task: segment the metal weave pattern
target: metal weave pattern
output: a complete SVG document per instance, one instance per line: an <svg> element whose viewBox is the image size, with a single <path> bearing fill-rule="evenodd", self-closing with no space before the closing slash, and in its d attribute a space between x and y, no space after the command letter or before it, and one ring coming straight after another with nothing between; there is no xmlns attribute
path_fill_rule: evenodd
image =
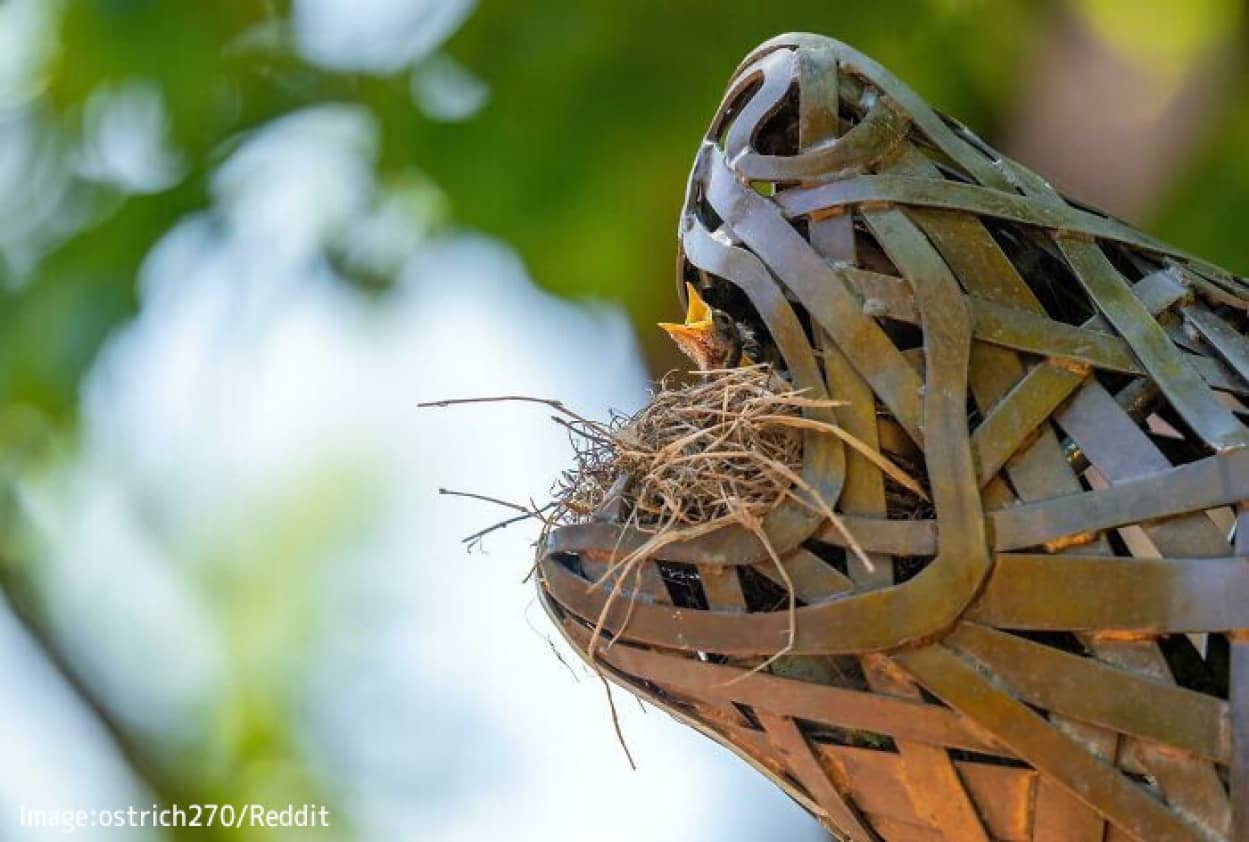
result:
<svg viewBox="0 0 1249 842"><path fill-rule="evenodd" d="M694 164L680 227L679 290L687 280L745 301L770 334L795 385L849 401L843 408L809 410L923 473L933 505L904 511L876 465L831 437L811 435L805 445L804 477L833 503L874 562L874 570L844 551L838 531L798 506L779 508L764 524L800 599L794 651L762 671L750 671L788 640L789 615L778 575L758 539L736 527L675 547L630 574L605 626L620 639L596 655L610 677L743 756L844 839L1073 842L1249 839L1249 429L1242 400L1249 403L1249 284L1057 193L1046 182L938 113L876 62L839 42L813 35L786 35L762 44L737 70ZM540 560L542 602L570 642L583 653L611 586L588 585L643 538L606 521L557 530Z"/></svg>

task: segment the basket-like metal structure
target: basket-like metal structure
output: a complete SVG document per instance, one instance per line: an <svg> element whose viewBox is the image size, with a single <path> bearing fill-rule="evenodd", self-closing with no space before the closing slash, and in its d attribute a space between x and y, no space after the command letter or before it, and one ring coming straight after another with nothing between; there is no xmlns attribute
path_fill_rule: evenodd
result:
<svg viewBox="0 0 1249 842"><path fill-rule="evenodd" d="M610 677L740 754L844 839L1074 842L1249 839L1249 425L1248 286L1245 281L1057 193L1048 183L934 110L874 60L835 40L801 33L771 39L737 69L696 159L680 224L679 290L687 280L762 323L795 385L849 402L842 408L808 410L923 474L932 506L910 502L871 461L829 436L810 434L804 445L804 477L835 507L875 563L869 567L845 550L841 533L800 506L781 507L764 524L800 599L794 650L762 671L751 670L786 645L790 618L777 573L759 539L737 527L671 547L630 574L604 628L620 638L595 656ZM645 538L604 518L553 532L540 560L542 602L570 642L584 654L611 584L588 585Z"/></svg>

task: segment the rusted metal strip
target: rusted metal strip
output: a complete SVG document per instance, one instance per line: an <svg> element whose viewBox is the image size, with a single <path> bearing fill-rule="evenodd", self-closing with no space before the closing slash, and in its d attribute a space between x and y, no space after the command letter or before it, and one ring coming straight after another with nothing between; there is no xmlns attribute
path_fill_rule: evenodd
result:
<svg viewBox="0 0 1249 842"><path fill-rule="evenodd" d="M910 120L888 96L876 98L863 120L848 131L843 137L828 141L795 155L785 156L761 154L747 147L731 158L732 167L745 178L768 181L820 181L862 173L875 162L886 156L905 136Z"/></svg>
<svg viewBox="0 0 1249 842"><path fill-rule="evenodd" d="M819 742L814 747L827 766L837 771L838 777L847 782L846 792L891 842L895 839L887 822L901 824L914 832L926 833L925 838L939 841L947 838L917 814L903 779L903 762L899 755L888 751Z"/></svg>
<svg viewBox="0 0 1249 842"><path fill-rule="evenodd" d="M736 567L709 565L698 566L699 580L709 607L714 610L741 613L746 612L746 603Z"/></svg>
<svg viewBox="0 0 1249 842"><path fill-rule="evenodd" d="M751 75L759 77L759 87L744 104L729 126L724 138L724 152L731 160L750 150L752 136L760 124L766 120L767 116L776 110L790 87L797 68L797 54L790 51L778 51L761 58L755 65Z"/></svg>
<svg viewBox="0 0 1249 842"><path fill-rule="evenodd" d="M956 761L955 768L982 814L984 823L992 836L999 840L1029 839L1036 782L1039 776L1034 770L967 761Z"/></svg>
<svg viewBox="0 0 1249 842"><path fill-rule="evenodd" d="M1169 470L1119 483L1108 489L1068 495L1020 505L989 513L995 548L1003 550L1040 546L1050 542L1092 531L1229 505L1249 497L1249 452L1241 449L1176 467ZM1160 488L1167 488L1165 496L1158 493Z"/></svg>
<svg viewBox="0 0 1249 842"><path fill-rule="evenodd" d="M906 213L923 229L974 301L986 301L1012 311L1021 311L1049 319L1042 306L980 221L971 216L952 211L910 208ZM901 278L851 266L840 266L836 269L863 298L877 300L880 309L894 319L919 324L919 314L911 287ZM1132 292L1150 314L1157 315L1188 297L1190 292L1176 279L1172 270L1159 270L1146 275L1132 285ZM1107 335L1114 328L1098 314L1079 326L1084 330Z"/></svg>
<svg viewBox="0 0 1249 842"><path fill-rule="evenodd" d="M1119 557L1003 553L997 556L994 572L981 598L968 610L967 619L1001 628L1047 630L1114 630L1152 633L1217 632L1249 626L1249 564L1242 559L1135 559Z"/></svg>
<svg viewBox="0 0 1249 842"><path fill-rule="evenodd" d="M838 100L839 76L835 51L828 48L803 48L798 51L799 111L799 145L802 150L815 149L837 138L840 131ZM815 325L812 330L815 347L822 361L829 394L836 394L846 405L838 408L837 417L843 428L869 448L879 451L879 437L874 396L870 388L821 327ZM842 512L880 514L885 512L884 480L879 468L854 448L846 448L845 484L839 502ZM808 235L813 251L826 259L848 263L856 259L853 220L846 216L823 220L809 226ZM892 583L892 564L888 557L877 554L868 558L876 567L872 570L853 552L846 558L847 570L857 584L879 585Z"/></svg>
<svg viewBox="0 0 1249 842"><path fill-rule="evenodd" d="M917 129L971 177L985 193L1014 198L1017 190L1027 195L1018 205L1025 209L1029 204L1054 205L1057 212L1049 221L1036 221L1026 216L1016 221L1070 230L1079 230L1078 226L1063 223L1064 211L1077 211L1095 220L1103 220L1124 235L1135 235L1139 246L1147 250L1181 257L1191 264L1188 268L1212 282L1217 278L1236 287L1232 297L1241 302L1245 299L1244 284L1229 278L1226 270L1134 231L1122 221L1070 207L1044 179L994 150L967 128L948 116L939 114L909 87L872 58L834 39L808 33L788 33L769 40L751 52L739 66L738 73L774 51L804 47L834 50L848 73L857 74L893 98L910 116ZM972 186L943 181L932 186L936 204L947 186L958 188ZM958 208L994 216L994 204L989 200L984 208L974 206ZM894 200L921 205L930 203L910 198L900 198Z"/></svg>
<svg viewBox="0 0 1249 842"><path fill-rule="evenodd" d="M1132 768L1154 780L1158 791L1169 806L1201 830L1204 838L1221 841L1227 839L1231 826L1230 807L1224 786L1214 764L1190 754L1173 749L1170 745L1135 739L1125 739L1119 760L1121 766L1126 769Z"/></svg>
<svg viewBox="0 0 1249 842"><path fill-rule="evenodd" d="M1036 366L1014 384L1009 393L984 409L984 420L973 434L972 443L977 459L980 485L984 486L1024 442L1035 436L1042 423L1086 378L1062 365ZM900 279L871 272L843 270L862 295L877 301L892 315L904 321L919 322L913 299ZM1150 312L1160 312L1184 297L1184 290L1167 271L1159 271L1140 280L1132 289ZM943 227L955 224L956 215L928 210L927 215L915 214L927 222L926 232L940 245ZM1127 371L1144 374L1144 370L1133 358L1124 341L1114 337L1102 336L1119 349L1113 353L1122 355L1119 364ZM953 252L946 258L953 261L966 285L970 277L982 277L986 273L966 264L968 258ZM1021 369L1002 356L985 357L985 366L1000 370ZM1212 385L1224 385L1207 365L1197 364L1199 374ZM1083 325L1084 334L1092 334L1094 326L1109 327L1099 315ZM975 241L966 225L958 228L960 242ZM996 286L984 286L990 295L1004 297L1002 281ZM1016 299L1026 306L1033 296L1029 291ZM1077 349L1069 358L1090 360ZM971 298L973 314L984 302ZM973 365L973 390L977 367ZM975 355L983 353L973 349L973 363ZM1009 312L1020 312L1012 306Z"/></svg>
<svg viewBox="0 0 1249 842"><path fill-rule="evenodd" d="M570 553L584 556L597 561L615 561L639 549L652 537L651 533L636 528L623 528L618 524L594 522L587 522L563 527L550 533L544 552L548 555ZM737 544L719 532L700 538L666 545L663 554L664 560L697 564L751 564L769 558L766 550L752 534L749 541L743 536Z"/></svg>
<svg viewBox="0 0 1249 842"><path fill-rule="evenodd" d="M1008 306L1043 313L1040 304L978 219L957 213L914 209L910 210L969 291ZM1043 499L1081 490L1049 423L1038 423L1035 427L1013 431L1013 437L1023 443L1032 437L1005 466L1011 485L993 481L983 489L987 507L1002 507L1015 499L1011 487L1025 500ZM1102 842L1106 826L1100 815L1045 777L1038 782L1032 836L1033 842ZM978 432L1002 409L1002 398L1014 386L1029 382L1015 353L980 342L972 348L971 391L987 416ZM1051 712L1050 723L1095 755L1113 762L1119 740L1117 734ZM1110 550L1101 539L1085 545L1088 552L1101 553ZM1072 386L1081 379L1072 375ZM1012 399L1024 392L1013 391ZM982 480L986 479L982 464Z"/></svg>
<svg viewBox="0 0 1249 842"><path fill-rule="evenodd" d="M1226 364L1215 358L1194 356L1189 358L1189 362L1212 388L1233 393L1242 396L1249 396L1249 382L1234 373Z"/></svg>
<svg viewBox="0 0 1249 842"><path fill-rule="evenodd" d="M1169 804L1193 821L1202 825L1212 838L1225 838L1230 828L1230 809L1223 785L1213 765L1192 754L1175 750L1171 745L1138 739L1126 739L1118 760L1121 765L1135 772L1149 775L1154 780ZM1082 639L1098 658L1108 663L1169 684L1174 682L1170 667L1156 643L1152 639L1116 640L1112 634L1098 632L1083 635ZM1198 515L1178 518L1145 527L1152 542L1177 552L1207 549L1227 552L1226 543L1207 520ZM1186 528L1182 534L1173 534L1169 528L1183 521L1195 521L1202 529Z"/></svg>
<svg viewBox="0 0 1249 842"><path fill-rule="evenodd" d="M916 813L906 790L904 763L900 756L891 752L836 744L821 743L816 746L818 752L844 770L855 800L883 832L888 828L923 834L925 839L948 839L957 842L963 838L940 825L932 826L930 820ZM954 765L955 772L982 807L985 828L994 840L1028 840L1033 786L1037 777L1034 770L970 761L957 761ZM890 842L896 837L886 834Z"/></svg>
<svg viewBox="0 0 1249 842"><path fill-rule="evenodd" d="M907 556L935 555L937 551L937 536L936 521L931 519L891 520L882 517L847 515L841 517L847 529L867 552ZM827 524L816 536L821 541L844 547L846 542L840 531Z"/></svg>
<svg viewBox="0 0 1249 842"><path fill-rule="evenodd" d="M953 131L940 116L916 93L881 64L850 46L827 37L805 33L789 33L769 40L750 53L739 68L758 61L760 57L779 49L806 48L821 48L834 50L846 71L862 77L878 87L901 105L922 134L966 170L982 184L1010 190L1010 184L992 160Z"/></svg>
<svg viewBox="0 0 1249 842"><path fill-rule="evenodd" d="M1013 308L974 298L969 298L974 320L974 334L977 339L1017 350L1048 357L1061 357L1089 364L1105 370L1137 374L1144 373L1142 367L1134 358L1126 342L1117 337L1070 325Z"/></svg>
<svg viewBox="0 0 1249 842"><path fill-rule="evenodd" d="M949 600L949 580L940 574L952 569L932 564L913 579L888 588L833 597L821 603L798 607L794 613L796 626L792 654L852 654L889 649L924 638L949 626L962 610L957 601ZM713 652L732 656L775 655L790 641L790 615L787 610L745 614L691 610L616 599L604 620L604 628L615 634L628 622L622 636L627 640L686 651ZM609 597L607 588L590 588L590 583L547 555L539 564L547 588L559 604L583 619L599 618Z"/></svg>
<svg viewBox="0 0 1249 842"><path fill-rule="evenodd" d="M1185 422L1215 450L1222 451L1249 445L1249 430L1214 396L1195 370L1189 365L1145 307L1132 293L1127 283L1096 244L1056 234L1056 240L1076 276L1107 319L1127 342L1150 375Z"/></svg>
<svg viewBox="0 0 1249 842"><path fill-rule="evenodd" d="M1054 419L1066 431L1090 463L1098 467L1107 478L1116 482L1169 471L1173 466L1149 439L1135 420L1128 416L1100 383L1089 382Z"/></svg>
<svg viewBox="0 0 1249 842"><path fill-rule="evenodd" d="M1191 298L1191 293L1177 278L1176 273L1168 268L1150 273L1133 284L1132 291L1151 314L1158 315L1178 303ZM1086 327L1093 326L1086 322Z"/></svg>
<svg viewBox="0 0 1249 842"><path fill-rule="evenodd" d="M841 122L839 101L842 82L836 51L828 46L802 48L798 52L799 113L798 117L799 145L804 151L835 138L840 134ZM822 256L850 264L856 263L856 250L853 221L849 214L824 220L808 228L808 237L813 249Z"/></svg>
<svg viewBox="0 0 1249 842"><path fill-rule="evenodd" d="M801 110L810 113L821 109L832 117L821 124L800 116L800 152L796 155L783 156L761 155L748 147L749 131L757 125L757 119L741 134L731 134L726 146L735 168L746 178L774 181L824 179L860 172L875 161L888 155L905 137L909 120L907 114L887 97L875 97L863 119L839 139L837 50L825 44L797 50ZM787 51L778 51L760 58L753 66L766 77L770 62L777 62L779 56L789 57ZM771 105L774 96L761 90L757 98ZM847 96L861 97L865 89L856 84L854 91L847 90Z"/></svg>
<svg viewBox="0 0 1249 842"><path fill-rule="evenodd" d="M863 214L866 222L893 262L912 285L926 335L925 350L924 432L927 445L926 462L933 503L944 529L938 533L938 556L929 568L949 567L957 570L957 576L980 576L989 565L988 550L966 416L967 373L971 342L970 322L959 287L936 251L915 225L899 210Z"/></svg>
<svg viewBox="0 0 1249 842"><path fill-rule="evenodd" d="M791 772L778 760L776 748L764 731L718 723L709 728L705 723L713 721L720 711L710 710L708 703L695 699L681 699L694 715L677 716L678 721L688 724L700 723L699 731L722 745L729 747L741 758L771 781L826 828L831 830L827 811L793 776Z"/></svg>
<svg viewBox="0 0 1249 842"><path fill-rule="evenodd" d="M912 288L903 278L847 265L834 268L872 309L882 316L911 324L920 324L920 315L916 305ZM822 224L832 220L823 219L811 224ZM839 220L844 217L832 217Z"/></svg>
<svg viewBox="0 0 1249 842"><path fill-rule="evenodd" d="M869 387L855 371L849 362L819 327L817 336L823 355L829 391L848 403L839 409L838 417L844 429L868 447L880 451L880 443L874 396ZM846 448L846 478L840 502L840 510L848 515L861 514L883 516L885 512L884 478L879 468L855 449ZM888 556L880 553L868 553L876 568L869 571L855 553L847 557L848 569L857 582L876 585L890 584L892 580L892 563Z"/></svg>
<svg viewBox="0 0 1249 842"><path fill-rule="evenodd" d="M1249 380L1249 340L1213 313L1201 307L1191 306L1183 309L1183 316L1193 326L1215 351L1241 378Z"/></svg>
<svg viewBox="0 0 1249 842"><path fill-rule="evenodd" d="M711 699L748 705L752 708L824 724L983 753L1002 753L1003 747L969 725L961 716L945 708L924 702L804 682L740 668L680 657L618 643L598 650L599 659L622 672ZM574 626L583 649L589 642L589 631Z"/></svg>
<svg viewBox="0 0 1249 842"><path fill-rule="evenodd" d="M865 203L893 203L967 212L1025 224L1081 233L1086 235L1120 242L1148 250L1185 258L1189 256L1116 220L1068 206L1039 203L1027 197L969 184L892 175L867 175L815 186L788 189L778 194L774 201L787 217L819 216L823 213Z"/></svg>
<svg viewBox="0 0 1249 842"><path fill-rule="evenodd" d="M888 816L869 815L873 824L885 837L890 842L942 842L945 838L937 831L923 826L900 821Z"/></svg>
<svg viewBox="0 0 1249 842"><path fill-rule="evenodd" d="M1232 737L1234 749L1231 761L1229 794L1233 812L1233 842L1249 842L1249 641L1241 630L1231 641L1229 677L1229 696L1232 713Z"/></svg>
<svg viewBox="0 0 1249 842"><path fill-rule="evenodd" d="M1000 735L1019 755L1111 821L1138 838L1152 842L1204 842L1202 834L1145 791L1103 761L1088 753L1070 738L1053 728L1040 716L984 676L975 666L939 644L899 654L898 660L929 690L959 711Z"/></svg>
<svg viewBox="0 0 1249 842"><path fill-rule="evenodd" d="M1044 308L978 217L963 213L920 208L908 208L907 213L924 231L970 295L989 302L1042 316L1046 315ZM940 170L924 155L916 150L905 158L906 170L898 167L891 171L900 175L941 178Z"/></svg>
<svg viewBox="0 0 1249 842"><path fill-rule="evenodd" d="M984 487L1012 456L1018 454L1009 473L1024 499L1039 499L1080 489L1045 418L1083 378L1079 373L1060 366L1037 365L1027 373L1017 356L1001 348L979 344L973 345L969 385L985 418L972 436L978 460L978 478ZM907 213L915 219L969 292L982 300L1017 311L1044 315L1042 305L977 217L959 213L911 208ZM905 158L905 169L895 170L901 174L940 177L934 165L922 154L914 153Z"/></svg>
<svg viewBox="0 0 1249 842"><path fill-rule="evenodd" d="M1055 409L1069 396L1074 387L1085 379L1084 375L1062 366L1043 363L1036 366L1007 393L989 407L982 422L972 434L972 444L977 456L977 479L981 488L990 482L1026 441L1035 436Z"/></svg>
<svg viewBox="0 0 1249 842"><path fill-rule="evenodd" d="M835 787L794 720L788 717L762 712L757 714L769 738L794 776L807 790L828 815L831 829L844 835L848 842L877 842L880 838Z"/></svg>
<svg viewBox="0 0 1249 842"><path fill-rule="evenodd" d="M1171 463L1119 405L1100 383L1091 380L1057 416L1056 420L1080 448L1084 455L1112 484L1171 470ZM1158 552L1165 556L1216 557L1231 554L1226 538L1205 513L1197 512L1143 525L1144 531Z"/></svg>
<svg viewBox="0 0 1249 842"><path fill-rule="evenodd" d="M781 560L794 587L797 598L807 603L815 603L834 595L851 591L854 586L850 579L805 548L799 547ZM771 560L754 565L755 570L783 588L788 584L776 569Z"/></svg>
<svg viewBox="0 0 1249 842"><path fill-rule="evenodd" d="M1249 310L1249 285L1243 277L1233 275L1218 267L1212 272L1208 266L1197 267L1176 265L1176 269L1184 278L1184 282L1193 286L1197 292L1201 293L1215 304L1227 306L1243 310Z"/></svg>
<svg viewBox="0 0 1249 842"><path fill-rule="evenodd" d="M1216 698L1172 685L1143 678L1137 674L969 622L959 624L944 642L992 668L994 674L1024 700L1057 713L1124 733L1177 747L1225 764L1230 756L1230 733L1228 705Z"/></svg>
<svg viewBox="0 0 1249 842"><path fill-rule="evenodd" d="M1123 339L1103 332L1074 326L1023 310L998 304L969 295L967 299L972 315L974 339L1045 357L1062 357L1112 371L1134 374L1146 373ZM899 280L875 273L842 269L841 271L882 316L919 325L919 313Z"/></svg>
<svg viewBox="0 0 1249 842"><path fill-rule="evenodd" d="M936 829L935 838L988 842L988 836L971 798L953 764L945 747L899 738L895 742L901 758L901 775L914 816ZM873 398L868 386L854 371L832 342L825 341L825 365L831 392L847 399L851 405L840 415L852 434L876 448L878 437ZM886 508L884 485L880 471L862 459L858 466L852 454L848 468L848 477L842 503L843 511L883 514ZM920 693L903 673L878 657L862 658L862 667L869 683L876 692L920 700ZM860 569L856 559L850 559L852 577L859 583L881 585L891 582L891 564L888 556L876 556L876 570ZM849 220L831 219L811 223L816 227ZM908 834L893 830L889 838L905 838ZM914 298L908 286L906 293L914 310Z"/></svg>
<svg viewBox="0 0 1249 842"><path fill-rule="evenodd" d="M914 817L936 829L933 838L988 842L988 836L971 797L953 764L945 747L899 738L895 742L901 759L901 777ZM867 386L844 361L832 343L826 343L835 356L825 358L832 392L849 398L852 409L859 410L852 416L843 411L842 418L854 418L855 434L873 446L877 444L877 430L872 398ZM842 507L847 511L883 513L886 508L883 482L880 472L871 465L863 465L859 484L847 483ZM866 656L860 660L867 680L876 692L919 700L920 693L903 673L879 657ZM888 556L878 556L876 571L851 569L855 580L867 584L886 584L891 580ZM908 834L892 829L889 838L906 838Z"/></svg>
<svg viewBox="0 0 1249 842"><path fill-rule="evenodd" d="M1186 280L1202 299L1218 306L1226 306L1245 311L1249 311L1249 295L1239 289L1232 289L1220 279L1209 278L1191 271L1186 274Z"/></svg>
<svg viewBox="0 0 1249 842"><path fill-rule="evenodd" d="M895 742L902 761L902 781L909 796L916 817L939 830L943 837L951 841L988 842L988 836L969 794L944 747L902 739ZM905 673L882 656L870 655L862 659L865 674L871 687L876 693L918 700L922 698L919 690Z"/></svg>
<svg viewBox="0 0 1249 842"><path fill-rule="evenodd" d="M934 827L939 829L944 839L972 842L989 842L989 838L975 807L945 748L904 740L897 745L904 764L904 780L917 813Z"/></svg>
<svg viewBox="0 0 1249 842"><path fill-rule="evenodd" d="M1069 791L1048 777L1041 777L1038 782L1035 801L1031 842L1104 842L1106 827L1099 814ZM1089 821L1089 812L1095 817L1095 821Z"/></svg>
<svg viewBox="0 0 1249 842"><path fill-rule="evenodd" d="M836 50L828 45L822 45L797 50L797 77L799 98L798 109L798 143L801 151L806 152L838 137L841 133L840 103L841 85Z"/></svg>
<svg viewBox="0 0 1249 842"><path fill-rule="evenodd" d="M973 434L980 484L985 485L1024 442L1035 436L1043 420L1085 380L1084 375L1061 364L1034 367L1007 393L985 407L985 419ZM975 229L979 227L981 236L989 237L977 220L968 225L959 223L960 215L947 212L913 212L938 247L945 241L951 250L945 257L956 267L965 284L974 284L972 289L1013 303L1000 311L1020 314L1019 306L1040 308L1022 280L1017 281L1025 291L1012 297L1005 292L1006 282L992 279L1005 277L1000 250L991 242L977 251ZM875 300L888 314L904 321L919 323L913 300L902 280L872 272L845 269L846 276L866 299ZM1074 345L1066 349L1069 359L1099 359L1106 367L1144 374L1122 339L1094 332L1093 327L1110 328L1100 316L1092 318L1080 329L1037 317L1058 330L1079 331L1079 335L1096 335L1117 361L1107 362L1101 352L1086 353ZM1160 271L1145 277L1132 288L1150 312L1160 312L1182 298L1185 290L1168 273ZM986 366L1021 368L1000 355L986 358ZM973 315L988 307L999 306L971 296ZM1026 350L1026 342L1007 341L1005 345ZM963 253L954 250L954 242L964 243ZM951 225L957 235L942 236ZM1200 371L1209 380L1207 366ZM977 329L977 339L987 337ZM987 269L1000 270L991 275Z"/></svg>

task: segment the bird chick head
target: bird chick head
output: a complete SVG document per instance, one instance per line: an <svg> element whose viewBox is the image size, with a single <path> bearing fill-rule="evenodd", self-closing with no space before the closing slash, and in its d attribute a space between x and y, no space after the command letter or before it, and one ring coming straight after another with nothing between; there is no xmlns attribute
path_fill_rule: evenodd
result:
<svg viewBox="0 0 1249 842"><path fill-rule="evenodd" d="M662 322L658 324L673 340L681 351L692 360L699 369L704 371L735 367L742 363L742 342L740 333L734 320L727 313L710 307L702 298L692 284L686 283L688 305L684 324Z"/></svg>

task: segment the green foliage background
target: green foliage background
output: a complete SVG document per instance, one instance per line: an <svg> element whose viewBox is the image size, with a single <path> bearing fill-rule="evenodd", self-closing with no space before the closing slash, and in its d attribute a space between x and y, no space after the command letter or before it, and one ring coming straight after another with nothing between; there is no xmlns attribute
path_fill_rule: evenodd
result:
<svg viewBox="0 0 1249 842"><path fill-rule="evenodd" d="M63 418L73 414L76 381L111 327L133 310L135 270L148 248L179 216L204 204L204 178L238 135L302 104L343 100L364 102L378 115L383 131L382 168L391 174L420 169L444 192L451 220L498 236L518 248L539 283L561 294L620 301L641 326L670 313L674 218L689 160L730 70L751 45L778 31L805 30L832 34L879 58L932 102L992 139L1014 107L1018 81L1057 5L1016 0L916 0L832 3L810 0L774 4L655 0L627 2L484 2L448 44L449 52L490 86L490 101L477 117L461 123L433 123L412 107L405 78L330 73L310 67L291 52L279 25L287 4L260 0L178 4L153 0L98 0L67 4L41 107L51 124L69 134L84 100L100 84L137 77L157 80L170 108L172 140L192 164L188 177L173 189L152 196L99 199L99 218L47 256L30 277L8 277L0 314L0 394ZM1166 203L1146 222L1153 231L1236 269L1246 268L1240 229L1249 197L1249 163L1241 150L1249 121L1242 79L1221 95L1235 103L1207 127L1209 146L1197 167L1179 171ZM1168 43L1179 30L1200 41L1229 16L1225 3L1164 4L1143 32L1139 4L1086 2L1116 33L1129 26L1134 45ZM654 363L671 362L646 330L641 334Z"/></svg>
<svg viewBox="0 0 1249 842"><path fill-rule="evenodd" d="M288 3L277 0L48 0L57 47L19 99L32 112L41 156L65 162L81 138L84 108L95 91L137 79L156 82L165 97L170 141L186 165L185 175L169 188L141 195L77 181L47 217L46 242L29 261L6 261L0 268L0 471L12 474L48 432L73 440L81 379L110 333L136 311L138 270L150 249L177 221L210 205L210 175L249 132L300 107L346 101L367 106L380 126L379 182L418 186L432 196L432 226L475 228L516 247L537 283L560 295L619 303L633 320L653 370L678 362L651 325L673 315L674 228L689 163L730 71L752 46L776 33L801 29L833 35L874 56L935 105L994 141L1021 103L1019 87L1056 15L1085 15L1092 28L1138 59L1184 62L1232 31L1242 53L1238 5L1224 0L1146 4L1109 0L1049 4L1016 0L949 0L734 2L706 0L484 0L443 49L488 86L490 99L477 115L462 122L435 122L414 108L407 71L388 76L329 72L299 58L287 27ZM269 667L302 631L299 595L282 602L309 542L321 541L343 511L336 498L315 484L281 511L256 516L290 551L249 568L266 578L252 602L221 598L235 630L239 695L214 715L214 743L230 761L177 757L119 725L115 737L160 798L211 800L262 795L322 797L317 780L283 761L292 755L280 688ZM1164 198L1141 223L1152 232L1241 273L1249 269L1243 230L1249 217L1249 99L1240 69L1224 87L1210 123L1192 128L1204 138L1200 155L1169 173ZM394 278L331 248L325 257L352 283L369 290L384 289ZM28 570L0 563L1 583L20 610ZM0 241L23 226L28 208L0 211ZM256 637L271 626L270 651L257 652ZM37 170L23 186L38 199ZM25 557L10 540L6 563ZM237 777L238 768L252 769L255 780Z"/></svg>

